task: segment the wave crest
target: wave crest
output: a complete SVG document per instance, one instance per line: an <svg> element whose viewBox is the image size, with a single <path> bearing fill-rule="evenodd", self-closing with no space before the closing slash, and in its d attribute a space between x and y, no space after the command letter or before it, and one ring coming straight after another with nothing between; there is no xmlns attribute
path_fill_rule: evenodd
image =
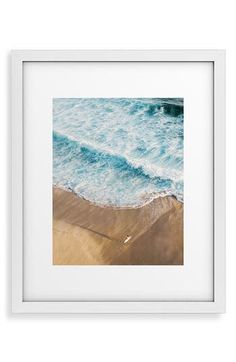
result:
<svg viewBox="0 0 236 362"><path fill-rule="evenodd" d="M141 204L161 195L173 195L182 201L183 197L183 113L183 101L178 99L134 99L120 98L118 99L55 99L53 106L53 170L54 184L72 191L92 202L99 204L116 206L121 207L129 205L133 207Z"/></svg>
<svg viewBox="0 0 236 362"><path fill-rule="evenodd" d="M113 163L117 168L135 170L138 174L142 173L142 175L151 179L157 178L161 178L170 179L174 181L178 181L181 180L182 172L176 169L166 169L163 165L163 167L153 164L148 163L144 164L145 160L139 159L132 159L125 155L125 157L114 152L110 149L101 147L97 144L86 142L82 142L77 138L73 136L63 134L58 131L53 131L53 137L60 142L64 142L68 144L71 142L75 144L82 152L89 162L95 162L103 160L111 159Z"/></svg>

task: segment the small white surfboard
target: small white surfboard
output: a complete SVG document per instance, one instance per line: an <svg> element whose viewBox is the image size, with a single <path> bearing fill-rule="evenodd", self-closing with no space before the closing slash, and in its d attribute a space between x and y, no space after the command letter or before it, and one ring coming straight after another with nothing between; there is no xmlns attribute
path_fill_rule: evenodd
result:
<svg viewBox="0 0 236 362"><path fill-rule="evenodd" d="M131 236L127 235L127 236L123 243L127 243L131 238Z"/></svg>

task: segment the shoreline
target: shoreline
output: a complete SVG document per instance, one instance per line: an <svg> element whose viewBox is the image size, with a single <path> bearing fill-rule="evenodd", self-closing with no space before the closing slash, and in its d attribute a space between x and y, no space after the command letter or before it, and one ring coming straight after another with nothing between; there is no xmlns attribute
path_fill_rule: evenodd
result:
<svg viewBox="0 0 236 362"><path fill-rule="evenodd" d="M71 193L76 197L80 199L82 199L94 206L97 206L101 208L109 208L117 210L130 209L136 209L141 208L147 205L155 200L155 199L169 197L173 198L177 201L182 204L184 204L184 201L179 199L176 195L162 192L163 193L158 193L146 200L143 204L137 205L132 206L132 205L119 206L109 205L102 204L94 202L81 195L78 194L74 191L72 189L57 185L53 185L53 189L59 189L66 192Z"/></svg>
<svg viewBox="0 0 236 362"><path fill-rule="evenodd" d="M151 201L139 207L119 207L107 206L103 207L92 203L71 192L57 187L53 187L53 265L183 265L183 204L172 196L164 196L155 198Z"/></svg>

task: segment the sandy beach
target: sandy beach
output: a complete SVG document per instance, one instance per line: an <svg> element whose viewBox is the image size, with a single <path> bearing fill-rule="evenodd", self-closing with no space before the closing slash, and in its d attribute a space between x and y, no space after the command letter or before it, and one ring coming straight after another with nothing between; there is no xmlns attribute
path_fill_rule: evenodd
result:
<svg viewBox="0 0 236 362"><path fill-rule="evenodd" d="M53 192L53 265L183 265L183 204L179 202L173 197L168 197L158 198L147 204L138 208L124 208L100 207L78 197L73 193L54 187Z"/></svg>

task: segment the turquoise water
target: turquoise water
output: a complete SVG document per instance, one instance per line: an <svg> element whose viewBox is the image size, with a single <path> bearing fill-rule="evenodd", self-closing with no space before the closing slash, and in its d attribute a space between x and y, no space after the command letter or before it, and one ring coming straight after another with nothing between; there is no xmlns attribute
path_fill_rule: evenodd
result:
<svg viewBox="0 0 236 362"><path fill-rule="evenodd" d="M74 192L78 195L96 204L120 207L137 207L149 202L154 198L166 195L173 195L183 202L183 99L131 98L54 98L53 103L53 181L55 185Z"/></svg>

